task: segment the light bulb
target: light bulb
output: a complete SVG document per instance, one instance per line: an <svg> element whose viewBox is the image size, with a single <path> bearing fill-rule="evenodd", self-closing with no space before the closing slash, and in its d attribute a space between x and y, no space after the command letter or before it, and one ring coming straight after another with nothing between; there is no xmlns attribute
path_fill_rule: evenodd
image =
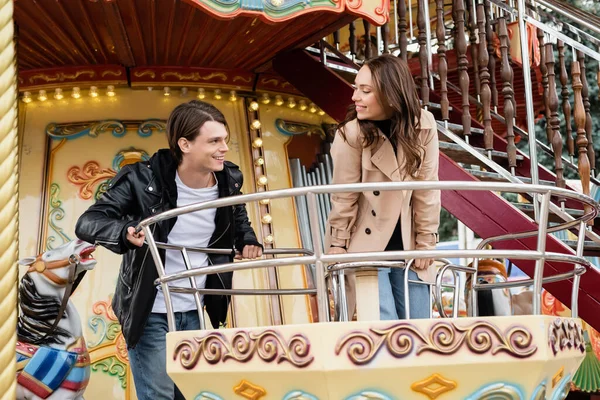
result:
<svg viewBox="0 0 600 400"><path fill-rule="evenodd" d="M205 99L206 96L205 89L201 88L198 88L197 93L197 98L201 100Z"/></svg>
<svg viewBox="0 0 600 400"><path fill-rule="evenodd" d="M270 204L270 199L263 199L258 202L262 205L266 205Z"/></svg>
<svg viewBox="0 0 600 400"><path fill-rule="evenodd" d="M171 94L170 87L164 87L163 91L163 95L166 97L169 97Z"/></svg>
<svg viewBox="0 0 600 400"><path fill-rule="evenodd" d="M319 109L318 111L318 115L325 115L325 112L323 110Z"/></svg>
<svg viewBox="0 0 600 400"><path fill-rule="evenodd" d="M73 87L71 95L74 99L79 99L81 97L80 88L78 87Z"/></svg>
<svg viewBox="0 0 600 400"><path fill-rule="evenodd" d="M265 92L262 96L261 101L265 105L270 103L271 100L269 95L266 93Z"/></svg>
<svg viewBox="0 0 600 400"><path fill-rule="evenodd" d="M284 102L282 96L278 95L276 95L275 99L275 103L278 107L279 106L283 105Z"/></svg>
<svg viewBox="0 0 600 400"><path fill-rule="evenodd" d="M255 164L256 166L260 166L264 165L264 158L260 157L255 160Z"/></svg>
<svg viewBox="0 0 600 400"><path fill-rule="evenodd" d="M273 243L274 239L273 235L268 235L264 238L264 242L268 244L269 244Z"/></svg>
<svg viewBox="0 0 600 400"><path fill-rule="evenodd" d="M22 100L25 103L30 103L32 101L31 94L31 93L27 91L23 93Z"/></svg>
<svg viewBox="0 0 600 400"><path fill-rule="evenodd" d="M262 175L258 178L257 183L261 186L266 186L268 182L268 180L266 176Z"/></svg>
<svg viewBox="0 0 600 400"><path fill-rule="evenodd" d="M89 92L89 96L94 98L98 96L97 86L91 86Z"/></svg>
<svg viewBox="0 0 600 400"><path fill-rule="evenodd" d="M61 88L56 88L55 90L54 97L56 100L60 100L64 98L64 96Z"/></svg>
<svg viewBox="0 0 600 400"><path fill-rule="evenodd" d="M181 94L180 92L181 97L186 97L188 93L188 88L186 87L182 87L181 90Z"/></svg>
<svg viewBox="0 0 600 400"><path fill-rule="evenodd" d="M304 100L300 100L299 103L299 108L301 111L305 111L307 109L307 105L305 101Z"/></svg>
<svg viewBox="0 0 600 400"><path fill-rule="evenodd" d="M107 87L107 91L106 93L108 97L114 97L116 94L114 90L114 86L112 85L108 85Z"/></svg>
<svg viewBox="0 0 600 400"><path fill-rule="evenodd" d="M258 148L262 147L263 143L263 140L261 138L257 138L253 141L252 145L254 148Z"/></svg>
<svg viewBox="0 0 600 400"><path fill-rule="evenodd" d="M256 120L253 120L251 124L251 128L254 130L257 130L261 128L261 124L259 120L255 119Z"/></svg>
<svg viewBox="0 0 600 400"><path fill-rule="evenodd" d="M266 224L270 224L272 221L272 216L269 214L264 214L261 219L262 223Z"/></svg>
<svg viewBox="0 0 600 400"><path fill-rule="evenodd" d="M47 95L45 90L39 90L38 99L40 101L46 101L47 99Z"/></svg>
<svg viewBox="0 0 600 400"><path fill-rule="evenodd" d="M213 98L216 100L220 100L222 98L221 91L220 89L216 89L214 90L214 94Z"/></svg>
<svg viewBox="0 0 600 400"><path fill-rule="evenodd" d="M259 108L259 103L255 101L253 101L249 104L248 109L250 112L254 112L258 110Z"/></svg>
<svg viewBox="0 0 600 400"><path fill-rule="evenodd" d="M233 102L237 101L238 98L235 90L231 90L233 91L230 91L229 101Z"/></svg>
<svg viewBox="0 0 600 400"><path fill-rule="evenodd" d="M310 103L309 110L309 112L314 113L317 111L317 108L315 104L314 103Z"/></svg>
<svg viewBox="0 0 600 400"><path fill-rule="evenodd" d="M295 108L297 104L294 98L290 97L289 99L288 97L288 101L287 106L290 108Z"/></svg>

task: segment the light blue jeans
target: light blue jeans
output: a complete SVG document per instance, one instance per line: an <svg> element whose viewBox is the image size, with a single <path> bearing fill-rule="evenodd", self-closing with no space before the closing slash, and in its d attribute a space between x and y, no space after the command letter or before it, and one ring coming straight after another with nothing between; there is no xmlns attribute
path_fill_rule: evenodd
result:
<svg viewBox="0 0 600 400"><path fill-rule="evenodd" d="M380 320L394 320L405 319L404 278L405 268L380 268L378 272L380 311ZM429 307L430 295L428 286L409 282L410 319L422 319L429 318L430 314ZM409 273L409 280L420 280L416 272L411 269Z"/></svg>
<svg viewBox="0 0 600 400"><path fill-rule="evenodd" d="M166 371L166 335L168 331L167 314L151 313L139 343L133 348L128 350L129 358L138 400L185 400L185 398L168 375ZM200 330L198 311L175 312L175 323L177 331L190 330Z"/></svg>

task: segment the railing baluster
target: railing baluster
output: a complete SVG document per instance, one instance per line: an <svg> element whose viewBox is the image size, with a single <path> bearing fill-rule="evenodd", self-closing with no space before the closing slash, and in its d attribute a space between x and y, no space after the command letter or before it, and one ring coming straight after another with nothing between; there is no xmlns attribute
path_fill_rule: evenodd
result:
<svg viewBox="0 0 600 400"><path fill-rule="evenodd" d="M573 135L572 137L571 114L571 107L569 99L568 81L568 77L565 60L565 50L564 43L560 40L558 40L557 47L558 47L560 70L561 93L562 101L562 108L565 121L566 133L566 139L567 147L571 162L573 162L575 153Z"/></svg>
<svg viewBox="0 0 600 400"><path fill-rule="evenodd" d="M590 164L587 153L588 151L588 142L585 128L586 120L586 115L582 95L582 91L583 85L581 79L581 71L579 62L573 61L571 65L572 83L574 94L574 103L573 114L577 131L576 143L578 150L578 167L583 193L589 196L590 194Z"/></svg>
<svg viewBox="0 0 600 400"><path fill-rule="evenodd" d="M542 88L543 86L542 102L545 112L546 128L546 132L548 143L551 144L552 142L552 130L549 122L550 118L550 114L548 106L548 71L546 63L546 56L544 40L544 31L538 28L537 33L540 55L540 63L539 68L542 75Z"/></svg>
<svg viewBox="0 0 600 400"><path fill-rule="evenodd" d="M407 61L407 52L408 40L407 36L406 5L406 0L398 0L397 6L399 18L398 28L399 34L399 39L400 57L405 61Z"/></svg>
<svg viewBox="0 0 600 400"><path fill-rule="evenodd" d="M429 100L429 82L428 59L428 54L426 28L426 21L424 8L429 5L424 3L428 0L418 0L418 12L417 16L419 49L420 71L420 86L421 98L423 106L427 107Z"/></svg>
<svg viewBox="0 0 600 400"><path fill-rule="evenodd" d="M467 44L465 36L465 15L464 0L453 0L453 11L456 29L455 30L455 44L458 60L458 65L459 81L462 99L462 122L465 139L468 143L471 129L471 118L469 104L469 88L468 61L466 53L467 49Z"/></svg>
<svg viewBox="0 0 600 400"><path fill-rule="evenodd" d="M446 42L444 18L444 0L436 0L437 24L436 33L438 44L438 48L437 52L438 56L438 71L440 78L440 91L441 99L440 101L442 118L446 123L449 119L449 105L447 83L448 68L446 56L446 47L445 42Z"/></svg>
<svg viewBox="0 0 600 400"><path fill-rule="evenodd" d="M581 75L582 91L582 96L586 117L586 122L585 126L586 134L588 142L588 154L590 165L591 171L594 175L595 169L595 151L593 147L592 128L592 121L590 111L589 88L586 73L585 56L583 52L577 50L577 55L580 66Z"/></svg>
<svg viewBox="0 0 600 400"><path fill-rule="evenodd" d="M491 158L491 153L494 147L493 144L493 134L494 134L491 123L491 92L489 84L490 76L488 69L489 56L487 49L485 24L486 24L484 6L482 3L478 4L476 9L479 38L479 57L478 59L480 75L480 94L482 106L484 129L484 144L485 148L488 152L488 157Z"/></svg>
<svg viewBox="0 0 600 400"><path fill-rule="evenodd" d="M373 56L372 52L370 34L371 25L369 21L365 19L363 19L364 35L364 53L365 61L369 59Z"/></svg>
<svg viewBox="0 0 600 400"><path fill-rule="evenodd" d="M506 19L505 15L498 20L501 56L501 67L502 93L504 100L504 107L503 107L506 124L506 133L508 162L512 174L515 175L516 163L516 148L514 138L513 122L514 120L514 104L513 102L514 92L512 84L513 74L513 70L508 57L509 51L509 40Z"/></svg>
<svg viewBox="0 0 600 400"><path fill-rule="evenodd" d="M478 56L477 33L478 28L477 21L477 12L472 0L466 0L468 16L468 22L465 24L468 29L470 42L469 46L471 53L471 63L473 67L473 71L475 95L479 99L481 92L481 86L479 66L478 61L479 57Z"/></svg>
<svg viewBox="0 0 600 400"><path fill-rule="evenodd" d="M333 36L334 44L335 48L339 50L340 44L340 32L341 31L337 30L335 32L334 30Z"/></svg>
<svg viewBox="0 0 600 400"><path fill-rule="evenodd" d="M383 54L387 54L390 53L389 48L389 23L385 23L385 24L381 26L381 33L383 45Z"/></svg>
<svg viewBox="0 0 600 400"><path fill-rule="evenodd" d="M355 21L352 21L349 25L349 44L351 56L352 60L355 61L357 53L357 40L355 32L356 28L355 27Z"/></svg>
<svg viewBox="0 0 600 400"><path fill-rule="evenodd" d="M551 144L554 152L556 181L556 186L563 188L565 187L565 181L563 176L562 153L563 148L562 139L560 132L560 121L558 117L558 96L556 88L555 67L554 49L551 42L545 45L546 55L546 59L548 74L548 105L549 115L547 116L547 120L552 132L552 139ZM559 198L559 201L563 207L566 200L563 198Z"/></svg>
<svg viewBox="0 0 600 400"><path fill-rule="evenodd" d="M496 78L496 53L494 45L494 30L492 26L492 22L490 8L490 4L489 0L484 1L485 7L486 33L487 47L489 59L488 67L490 76L490 84L492 96L491 104L496 112L498 105L498 92Z"/></svg>

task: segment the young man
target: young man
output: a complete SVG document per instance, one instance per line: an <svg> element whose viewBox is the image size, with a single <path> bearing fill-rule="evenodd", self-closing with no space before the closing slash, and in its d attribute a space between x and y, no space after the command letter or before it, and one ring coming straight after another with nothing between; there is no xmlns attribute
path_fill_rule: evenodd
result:
<svg viewBox="0 0 600 400"><path fill-rule="evenodd" d="M118 254L124 254L112 305L119 320L128 349L130 363L139 400L185 399L166 373L166 335L168 327L163 293L153 285L158 274L143 233L135 233L135 226L142 220L152 215L180 206L240 194L243 181L242 173L236 165L223 160L228 149L226 142L228 133L224 116L219 110L210 104L194 100L176 107L169 117L166 128L170 149L160 150L149 160L124 167L111 182L105 194L78 219L75 233L80 239L101 245ZM232 249L232 255L214 255L188 252L193 267L232 262L235 247L246 258L260 257L263 251L250 225L244 205L195 212L158 223L152 227L156 241L188 246ZM193 295L171 293L177 331L200 329L197 308ZM214 328L226 320L229 296L208 295L202 299ZM195 278L199 288L230 289L232 285L232 272ZM180 251L160 250L167 275L186 269ZM174 285L191 287L189 279L177 281Z"/></svg>

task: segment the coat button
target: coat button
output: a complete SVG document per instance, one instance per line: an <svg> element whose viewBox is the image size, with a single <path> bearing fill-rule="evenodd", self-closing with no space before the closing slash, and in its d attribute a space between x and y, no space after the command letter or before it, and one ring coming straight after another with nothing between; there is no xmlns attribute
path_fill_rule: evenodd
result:
<svg viewBox="0 0 600 400"><path fill-rule="evenodd" d="M153 191L153 187L150 186L148 189L151 193Z"/></svg>
<svg viewBox="0 0 600 400"><path fill-rule="evenodd" d="M372 193L376 196L379 196L380 192L379 191L375 191Z"/></svg>
<svg viewBox="0 0 600 400"><path fill-rule="evenodd" d="M376 214L375 210L373 210L371 211L372 215L372 216L376 216Z"/></svg>
<svg viewBox="0 0 600 400"><path fill-rule="evenodd" d="M371 234L371 230L368 228L366 228L365 231L366 234L370 235Z"/></svg>

